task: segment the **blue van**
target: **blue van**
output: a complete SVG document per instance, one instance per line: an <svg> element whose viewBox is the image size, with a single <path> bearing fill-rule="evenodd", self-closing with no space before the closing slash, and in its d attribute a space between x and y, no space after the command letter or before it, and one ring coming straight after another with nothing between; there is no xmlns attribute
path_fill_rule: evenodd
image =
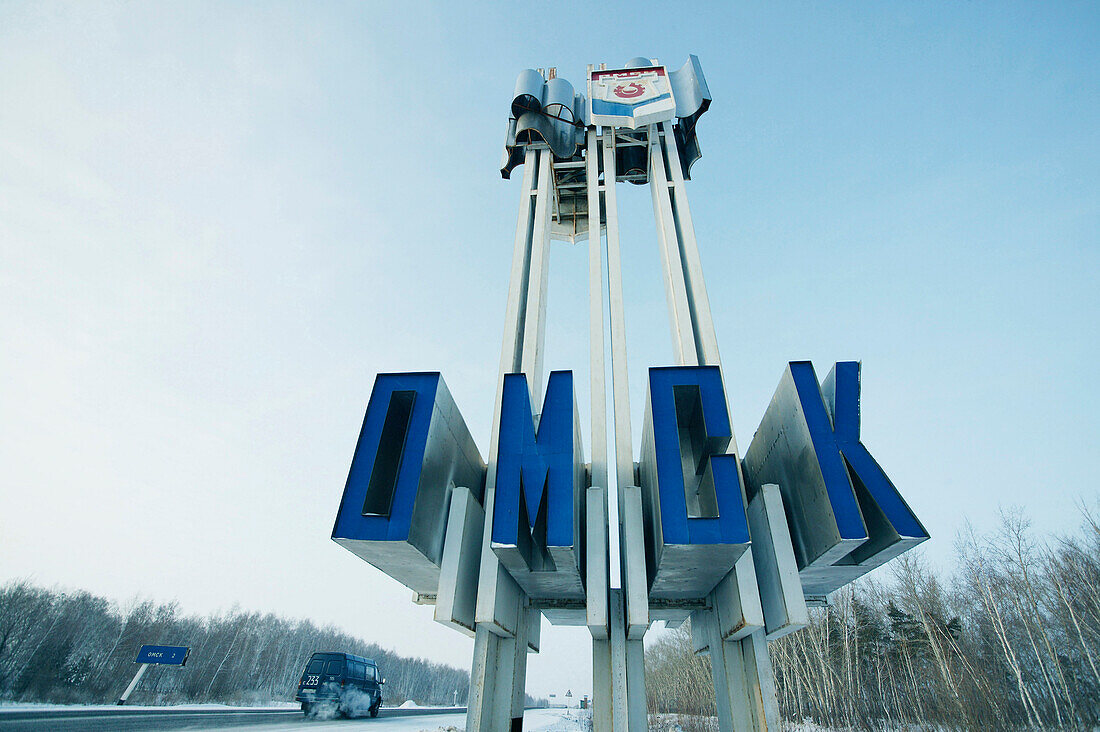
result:
<svg viewBox="0 0 1100 732"><path fill-rule="evenodd" d="M307 664L299 683L295 700L301 702L302 711L307 715L312 715L322 710L328 710L339 716L357 716L367 711L371 717L376 717L382 704L381 686L385 683L374 660L342 652L319 652L313 654Z"/></svg>

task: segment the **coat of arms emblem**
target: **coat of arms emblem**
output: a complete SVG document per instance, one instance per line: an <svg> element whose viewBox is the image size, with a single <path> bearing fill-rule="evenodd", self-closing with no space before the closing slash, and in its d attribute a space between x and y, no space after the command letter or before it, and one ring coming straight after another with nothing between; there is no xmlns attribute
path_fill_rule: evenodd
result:
<svg viewBox="0 0 1100 732"><path fill-rule="evenodd" d="M590 124L636 128L673 119L676 107L666 69L662 66L643 67L609 70L592 70L588 79Z"/></svg>

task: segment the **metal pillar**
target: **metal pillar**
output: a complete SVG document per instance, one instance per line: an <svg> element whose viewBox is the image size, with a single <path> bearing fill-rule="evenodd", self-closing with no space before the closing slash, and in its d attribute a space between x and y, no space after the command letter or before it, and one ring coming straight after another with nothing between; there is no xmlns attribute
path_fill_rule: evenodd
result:
<svg viewBox="0 0 1100 732"><path fill-rule="evenodd" d="M593 732L608 732L628 729L629 717L626 640L624 631L622 594L620 589L611 589L609 607L610 629L608 640L593 639Z"/></svg>
<svg viewBox="0 0 1100 732"><path fill-rule="evenodd" d="M636 485L630 415L626 336L616 190L615 130L605 130L603 152L607 230L608 270L613 399L615 422L615 454L619 516L619 543L616 549L620 569L626 681L627 728L632 732L644 732L648 726L644 678L643 637L649 624L648 599L644 559L638 552L622 552L623 536L642 537L640 492Z"/></svg>
<svg viewBox="0 0 1100 732"><path fill-rule="evenodd" d="M601 219L606 218L609 233L617 224L614 211L609 205L603 213L600 192L613 197L614 176L605 179L605 185L599 184L599 140L595 128L586 132L586 181L588 209L591 398L592 404L592 446L591 485L607 487L608 483L606 432L607 428L603 303L604 288ZM606 538L600 550L600 561L606 577L602 592L589 583L589 626L593 636L593 732L608 732L627 729L625 642L623 607L621 591L609 587L611 561L618 556L618 547L610 545L606 519L601 533ZM604 616L602 625L592 626L593 602L590 595L594 591L603 598ZM607 491L603 490L603 517L607 516ZM589 561L595 561L593 546L589 546Z"/></svg>
<svg viewBox="0 0 1100 732"><path fill-rule="evenodd" d="M731 583L733 592L714 590L708 597L708 608L693 615L694 624L706 627L693 627L692 632L699 635L696 645L710 647L713 678L721 730L778 730L780 723L773 674L766 640L751 550L745 554L722 584ZM676 142L670 122L649 127L649 176L666 289L674 350L679 365L721 365L716 336L707 295ZM719 622L726 616L740 616L756 629L742 637L724 637L723 629L728 623ZM732 438L727 452L737 455L736 438ZM737 464L740 484L744 486L739 458Z"/></svg>
<svg viewBox="0 0 1100 732"><path fill-rule="evenodd" d="M543 348L545 327L550 221L552 203L550 150L527 150L517 224L485 487L485 515L476 616L475 643L466 729L487 732L507 732L521 729L525 690L526 657L532 636L537 636L540 613L529 606L527 597L503 568L491 548L492 522L499 443L499 423L504 375L519 372L526 374L535 410L541 409Z"/></svg>
<svg viewBox="0 0 1100 732"><path fill-rule="evenodd" d="M607 640L608 634L609 544L607 495L608 483L607 448L607 426L603 302L603 251L601 237L601 210L598 165L598 141L595 129L586 131L586 179L588 215L590 330L591 453L590 475L587 499L587 543L586 622L594 640Z"/></svg>
<svg viewBox="0 0 1100 732"><path fill-rule="evenodd" d="M593 637L594 732L645 731L647 723L642 639L650 622L644 556L621 550L623 540L641 545L641 502L636 480L630 420L625 321L616 192L616 129L586 131L592 415L592 459L586 504L589 508L586 623ZM500 566L491 548L501 393L505 373L526 373L535 413L542 408L543 360L553 187L552 155L548 149L530 146L526 155L485 490L485 525L476 618L475 651L466 729L491 732L521 730L527 653L540 617L520 588ZM778 730L778 713L751 551L707 598L707 608L696 612L696 637L710 648L721 729ZM669 122L649 126L649 175L676 360L679 365L721 365L675 140ZM619 545L609 544L606 519L609 481L603 298L603 241L600 222L605 220L615 446L616 504L619 509ZM601 593L612 562L619 562L621 586ZM599 182L599 161L603 161L604 183ZM729 633L729 626L755 630Z"/></svg>
<svg viewBox="0 0 1100 732"><path fill-rule="evenodd" d="M587 183L589 220L593 427L593 482L607 480L606 425L606 398L602 304L603 288L601 239L599 235L601 217L606 225L614 419L616 483L616 504L619 509L619 544L609 546L607 562L618 562L622 587L609 590L607 635L593 633L593 727L596 732L628 730L644 732L647 726L642 638L648 623L644 557L621 551L623 537L628 534L641 541L640 500L635 482L627 374L626 341L616 193L615 130L606 128L600 138L592 128L587 133ZM605 183L599 184L598 168L602 156ZM604 193L601 213L600 191Z"/></svg>

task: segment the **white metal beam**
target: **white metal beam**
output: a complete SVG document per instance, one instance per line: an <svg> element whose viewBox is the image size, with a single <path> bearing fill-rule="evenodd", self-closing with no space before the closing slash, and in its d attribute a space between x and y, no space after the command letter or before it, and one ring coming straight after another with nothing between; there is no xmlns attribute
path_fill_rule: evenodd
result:
<svg viewBox="0 0 1100 732"><path fill-rule="evenodd" d="M698 634L696 644L710 648L721 732L745 729L758 730L778 729L778 716L773 673L767 647L754 555L770 549L765 541L745 553L728 576L707 597L711 608L693 614L693 635ZM680 164L678 148L670 122L661 124L662 135L658 135L656 125L650 128L650 181L666 283L674 347L679 365L721 365L716 337ZM742 490L742 502L746 500L740 459L736 466ZM735 436L728 447L729 454L738 455ZM761 557L770 567L775 557Z"/></svg>
<svg viewBox="0 0 1100 732"><path fill-rule="evenodd" d="M625 617L623 593L618 589L610 589L610 650L612 682L612 694L611 701L614 732L623 732L629 729L629 713L631 709L629 695L629 670L624 621Z"/></svg>
<svg viewBox="0 0 1100 732"><path fill-rule="evenodd" d="M615 132L609 129L603 135L603 152L607 230L608 272L615 440L619 542L612 550L612 561L618 563L626 613L626 629L629 639L641 639L649 625L648 590L644 552L624 552L623 546L644 546L640 492L636 486L630 413L627 351L621 259L615 185L616 173Z"/></svg>
<svg viewBox="0 0 1100 732"><path fill-rule="evenodd" d="M512 727L517 688L522 712L528 642L529 624L538 621L539 612L528 609L526 598L516 583L501 566L491 546L503 381L506 374L526 370L532 390L541 394L541 381L534 381L532 372L541 368L538 315L531 319L532 304L530 294L533 286L537 294L533 309L544 313L544 304L537 301L545 290L545 258L547 246L536 246L539 241L548 242L550 154L529 149L526 154L516 231L487 468L484 502L485 513L475 618L476 622L474 655L467 715L467 729L489 732L508 732ZM533 256L537 256L542 269L532 278Z"/></svg>
<svg viewBox="0 0 1100 732"><path fill-rule="evenodd" d="M603 250L601 242L601 213L598 165L599 160L597 131L592 128L587 131L586 174L588 217L589 274L588 282L590 313L589 324L590 338L591 444L590 486L588 493L586 539L586 574L586 622L594 638L608 638L609 541L607 495L608 484L606 380L603 301Z"/></svg>
<svg viewBox="0 0 1100 732"><path fill-rule="evenodd" d="M608 270L611 350L615 446L615 457L617 485L627 486L635 484L627 363L627 349L617 206L616 184L615 135L613 129L605 129L603 136L604 188ZM617 561L617 552L613 552L612 561Z"/></svg>
<svg viewBox="0 0 1100 732"><path fill-rule="evenodd" d="M552 184L552 153L547 147L538 151L539 161L530 250L530 266L527 287L522 358L519 370L526 374L532 403L532 412L538 414L542 408L543 368L550 246L550 236L553 189Z"/></svg>
<svg viewBox="0 0 1100 732"><path fill-rule="evenodd" d="M671 189L671 208L679 245L679 251L693 324L701 363L720 365L718 343L703 275L693 222L688 201L683 173L680 163L678 148L672 129L672 122L665 122L660 124L664 135Z"/></svg>
<svg viewBox="0 0 1100 732"><path fill-rule="evenodd" d="M656 124L649 126L649 171L650 185L670 317L674 355L678 364L692 366L700 364L681 259L677 229L669 192L669 183L666 171L664 145Z"/></svg>
<svg viewBox="0 0 1100 732"><path fill-rule="evenodd" d="M452 490L435 604L434 620L468 635L474 635L478 575L480 571L480 550L485 521L482 507L468 487L456 487Z"/></svg>

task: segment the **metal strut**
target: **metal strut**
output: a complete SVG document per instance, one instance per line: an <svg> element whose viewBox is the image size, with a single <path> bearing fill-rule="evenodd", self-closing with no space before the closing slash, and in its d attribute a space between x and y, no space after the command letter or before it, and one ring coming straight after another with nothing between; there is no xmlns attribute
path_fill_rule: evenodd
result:
<svg viewBox="0 0 1100 732"><path fill-rule="evenodd" d="M692 630L697 648L709 648L720 729L724 732L735 730L780 730L780 719L752 551L748 550L707 598L707 608L692 613ZM674 350L679 366L710 365L722 367L681 167L677 143L670 122L650 126L650 183L665 282ZM736 462L743 503L747 505L739 457ZM738 455L735 436L727 449L728 454ZM740 632L727 633L732 628Z"/></svg>
<svg viewBox="0 0 1100 732"><path fill-rule="evenodd" d="M496 396L485 487L485 514L476 615L475 643L466 729L499 732L522 729L528 647L537 648L542 617L510 575L504 570L491 547L492 521L499 447L500 412L505 374L525 373L534 405L541 405L550 222L552 203L550 150L529 148L526 153Z"/></svg>

